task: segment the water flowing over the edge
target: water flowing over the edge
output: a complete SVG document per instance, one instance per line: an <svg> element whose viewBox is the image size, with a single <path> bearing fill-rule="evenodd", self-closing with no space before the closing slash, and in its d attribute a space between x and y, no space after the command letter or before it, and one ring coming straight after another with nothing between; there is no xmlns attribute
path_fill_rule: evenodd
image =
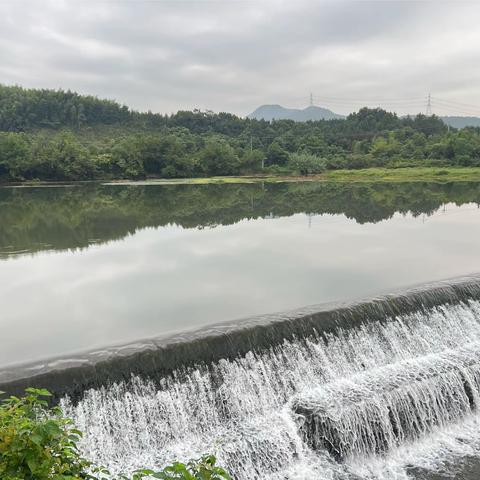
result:
<svg viewBox="0 0 480 480"><path fill-rule="evenodd" d="M357 328L372 322L386 322L390 318L414 312L424 311L439 305L449 304L454 305L471 299L480 300L480 275L473 275L404 289L387 295L346 302L337 302L311 306L288 312L270 314L205 326L199 329L139 340L125 345L109 346L87 352L70 354L65 356L23 364L15 364L0 368L0 389L10 394L22 394L26 387L38 387L47 388L54 393L56 401L67 394L75 400L81 397L85 390L123 381L129 381L132 375L158 380L165 378L184 368L196 368L200 365L211 365L222 360L234 360L251 352L261 352L296 339L305 339L316 333L324 337L341 329Z"/></svg>
<svg viewBox="0 0 480 480"><path fill-rule="evenodd" d="M239 357L222 359L207 365L178 368L159 380L150 380L136 376L113 385L87 390L77 403L65 398L60 403L86 433L82 446L85 455L115 471L128 471L142 466L159 467L175 459L187 459L207 452L216 454L219 460L238 480L309 479L407 478L412 467L434 469L465 455L480 455L480 416L477 412L480 396L480 301L471 298L391 316L380 321L360 322L354 326L289 338L268 348L253 350ZM315 428L308 427L314 417Z"/></svg>

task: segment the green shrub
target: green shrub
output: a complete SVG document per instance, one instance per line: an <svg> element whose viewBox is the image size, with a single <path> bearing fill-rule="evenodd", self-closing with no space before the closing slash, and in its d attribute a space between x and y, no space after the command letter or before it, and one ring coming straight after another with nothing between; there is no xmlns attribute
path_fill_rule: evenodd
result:
<svg viewBox="0 0 480 480"><path fill-rule="evenodd" d="M150 476L157 479L168 480L231 480L231 477L221 468L215 465L216 461L215 456L207 455L196 461L190 461L186 465L177 461L171 466L166 467L162 472L156 472L149 470L143 470L134 474L133 480L135 480Z"/></svg>
<svg viewBox="0 0 480 480"><path fill-rule="evenodd" d="M325 171L326 167L324 159L312 154L301 152L303 153L292 153L289 158L289 165L295 170L299 171L301 175L305 175L321 173Z"/></svg>
<svg viewBox="0 0 480 480"><path fill-rule="evenodd" d="M59 407L49 408L45 397L51 396L48 391L41 389L27 389L25 397L21 398L13 397L3 400L0 404L0 479L5 480L104 480L113 478L106 469L96 466L82 457L78 449L78 443L82 436L81 432L76 429L71 419L66 418ZM119 480L139 480L149 478L168 480L231 480L229 475L221 468L217 466L215 457L207 455L195 461L191 461L187 464L176 462L159 472L145 469L135 472L132 477L121 475L116 478Z"/></svg>

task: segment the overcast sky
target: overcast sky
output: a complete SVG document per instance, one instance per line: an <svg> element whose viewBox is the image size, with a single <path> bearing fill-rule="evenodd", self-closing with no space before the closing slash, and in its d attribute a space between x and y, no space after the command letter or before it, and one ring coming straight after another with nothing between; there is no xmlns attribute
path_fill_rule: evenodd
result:
<svg viewBox="0 0 480 480"><path fill-rule="evenodd" d="M424 111L427 92L432 92L434 113L480 114L480 2L410 1L228 0L0 0L0 83L34 87L63 88L115 99L136 109L166 112L196 108L247 114L260 104L277 103L293 107L306 107L310 91L315 95L315 103L345 114L362 104L379 105L404 113Z"/></svg>

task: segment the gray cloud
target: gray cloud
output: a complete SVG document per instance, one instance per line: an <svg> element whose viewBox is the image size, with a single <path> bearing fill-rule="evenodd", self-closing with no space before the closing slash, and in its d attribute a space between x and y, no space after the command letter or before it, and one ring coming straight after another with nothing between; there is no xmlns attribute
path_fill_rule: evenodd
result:
<svg viewBox="0 0 480 480"><path fill-rule="evenodd" d="M262 103L280 103L290 106L304 106L311 91L318 97L320 103L342 113L364 104L379 105L405 113L423 110L422 101L428 91L443 98L480 106L480 93L477 87L480 80L480 31L477 27L480 5L473 2L270 0L105 0L101 1L87 0L0 0L0 82L36 87L67 88L114 99L138 109L171 112L181 109L203 108L246 114ZM464 107L473 113L476 107Z"/></svg>

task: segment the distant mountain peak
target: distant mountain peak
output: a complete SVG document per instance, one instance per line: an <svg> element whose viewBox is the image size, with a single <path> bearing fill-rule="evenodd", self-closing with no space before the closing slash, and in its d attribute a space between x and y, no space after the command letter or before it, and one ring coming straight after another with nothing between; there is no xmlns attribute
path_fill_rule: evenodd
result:
<svg viewBox="0 0 480 480"><path fill-rule="evenodd" d="M343 116L335 113L328 109L311 105L303 109L290 109L277 104L266 104L259 107L253 112L246 117L250 118L261 119L269 121L276 120L288 119L300 122L307 121L341 119L346 118Z"/></svg>

